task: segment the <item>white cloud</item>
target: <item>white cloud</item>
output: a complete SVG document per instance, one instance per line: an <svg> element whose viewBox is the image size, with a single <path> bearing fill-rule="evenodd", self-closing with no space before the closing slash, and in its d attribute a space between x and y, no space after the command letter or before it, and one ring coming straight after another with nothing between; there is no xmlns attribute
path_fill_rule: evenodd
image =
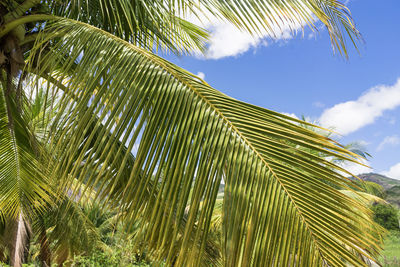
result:
<svg viewBox="0 0 400 267"><path fill-rule="evenodd" d="M198 72L196 75L200 78L204 80L205 76L206 75L202 72Z"/></svg>
<svg viewBox="0 0 400 267"><path fill-rule="evenodd" d="M373 172L373 169L362 165L351 162L348 162L341 164L341 167L345 169L349 172L355 175L360 175L358 174ZM364 160L365 161L362 161L363 164L368 166L368 162ZM344 175L347 176L347 174Z"/></svg>
<svg viewBox="0 0 400 267"><path fill-rule="evenodd" d="M205 57L211 59L218 59L226 57L235 56L242 54L250 49L268 45L267 39L284 40L291 39L296 32L302 28L302 24L298 22L287 22L289 21L281 22L280 18L276 15L276 20L278 23L270 30L263 30L259 36L253 36L246 31L242 31L230 23L225 20L221 20L215 17L212 13L208 12L205 17L204 15L199 18L192 15L187 17L187 20L193 23L201 26L209 30L211 34L210 35L209 45ZM260 25L258 22L257 26L261 29ZM197 56L202 57L200 53Z"/></svg>
<svg viewBox="0 0 400 267"><path fill-rule="evenodd" d="M330 108L324 110L319 120L324 127L333 127L339 133L345 135L353 132L365 126L373 123L378 117L382 116L384 111L394 109L400 105L400 79L392 86L380 85L370 89L358 98L357 100L340 103Z"/></svg>
<svg viewBox="0 0 400 267"><path fill-rule="evenodd" d="M400 180L400 162L394 165L387 171L382 172L382 174L391 178Z"/></svg>
<svg viewBox="0 0 400 267"><path fill-rule="evenodd" d="M378 145L377 150L377 151L381 151L382 150L387 146L396 146L400 144L400 138L396 135L392 135L394 136L386 136L380 144Z"/></svg>
<svg viewBox="0 0 400 267"><path fill-rule="evenodd" d="M256 47L260 42L260 38L254 38L246 32L242 32L237 29L233 26L229 24L225 23L220 23L213 26L211 36L210 45L207 51L206 57L208 58L217 59L225 57L239 55L247 51L252 47Z"/></svg>

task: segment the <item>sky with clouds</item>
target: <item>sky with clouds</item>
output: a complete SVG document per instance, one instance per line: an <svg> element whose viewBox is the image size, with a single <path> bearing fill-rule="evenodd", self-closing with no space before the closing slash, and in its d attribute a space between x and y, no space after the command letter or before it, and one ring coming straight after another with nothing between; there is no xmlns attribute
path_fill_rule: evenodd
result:
<svg viewBox="0 0 400 267"><path fill-rule="evenodd" d="M266 32L264 37L255 38L237 30L228 24L212 19L204 25L211 31L211 39L206 56L196 55L177 58L172 56L166 58L196 74L215 88L237 99L277 111L306 117L319 122L322 126L332 128L339 134L335 137L342 143L360 142L372 156L367 163L372 169L361 166L346 166L356 174L374 171L400 180L400 30L398 26L398 12L400 8L400 0L386 0L384 4L371 0L352 0L347 3L365 42L359 46L360 53L350 47L350 56L348 60L333 54L327 32L321 27L317 34L307 30L303 33L299 32L293 36L291 32L299 29L299 25L285 26L275 40L268 38Z"/></svg>

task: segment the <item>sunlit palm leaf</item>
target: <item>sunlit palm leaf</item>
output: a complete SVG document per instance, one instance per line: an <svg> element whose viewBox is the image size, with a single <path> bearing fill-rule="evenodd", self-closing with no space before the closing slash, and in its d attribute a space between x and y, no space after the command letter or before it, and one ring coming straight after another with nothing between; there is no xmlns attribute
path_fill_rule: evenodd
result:
<svg viewBox="0 0 400 267"><path fill-rule="evenodd" d="M15 99L0 86L0 153L1 157L0 174L0 210L6 211L7 217L17 218L22 210L26 214L36 209L38 212L45 204L49 203L52 195L51 187L47 179L45 170L35 156L41 153L40 149L29 129L28 130L26 121L15 103Z"/></svg>
<svg viewBox="0 0 400 267"><path fill-rule="evenodd" d="M345 194L350 197L358 200L364 202L366 205L370 205L374 203L380 203L387 204L387 202L383 199L377 196L364 192L357 192L349 190L341 190L342 193Z"/></svg>
<svg viewBox="0 0 400 267"><path fill-rule="evenodd" d="M203 29L181 18L172 10L166 1L144 1L122 0L115 1L105 0L87 0L83 1L69 0L63 1L53 1L53 14L86 22L92 25L103 29L130 42L150 50L159 48L177 53L189 53L195 50L202 51L205 49L205 43L208 37L208 33Z"/></svg>
<svg viewBox="0 0 400 267"><path fill-rule="evenodd" d="M359 254L374 258L379 248L375 239L373 223L366 214L370 212L363 203L348 197L325 183L345 188L353 183L336 171L344 171L337 166L301 148L306 148L332 156L353 161L355 155L330 140L291 122L292 118L235 100L215 90L191 74L152 54L92 26L69 20L61 20L46 29L63 37L48 54L39 59L39 72L55 70L59 81L70 80L62 97L59 113L70 114L56 118L48 142L59 160L53 176L63 177L65 181L79 173L81 178L95 167L100 169L97 175L81 181L93 189L101 185L100 196L105 197L123 182L124 187L118 203L126 216L124 220L128 222L140 217L146 224L146 237L156 256L170 263L196 265L200 259L199 250L192 248L198 241L205 246L216 197L221 180L225 180L223 235L223 253L226 266L258 264L287 264L295 262L300 266L323 265L344 266L348 263L356 265L365 265ZM128 180L122 180L121 174L135 144L138 145L135 161ZM155 202L150 205L146 200L144 192L149 186L156 195ZM56 55L69 55L61 68ZM118 158L119 172L106 166L114 165ZM126 148L115 149L119 143L125 144ZM179 255L174 252L179 238ZM181 237L179 230L184 223L185 230ZM372 234L359 234L369 228ZM69 77L72 65L75 74ZM111 133L114 138L104 138ZM102 127L101 135L96 131ZM185 216L185 208L190 207ZM94 144L88 151L89 144ZM166 248L170 253L164 254Z"/></svg>
<svg viewBox="0 0 400 267"><path fill-rule="evenodd" d="M193 13L198 15L203 13L204 10L208 10L212 15L224 20L228 20L239 28L251 33L262 35L267 31L272 37L280 35L283 25L289 25L294 31L300 25L304 26L309 25L313 30L317 30L315 24L317 19L324 24L330 35L333 48L343 55L347 56L346 39L348 37L355 47L357 47L357 42L362 39L360 34L356 29L349 10L344 4L337 0L306 0L302 1L296 0L250 0L246 1L240 0L203 0L195 1L179 0L177 1L168 1L168 5L171 6L176 10L182 10L183 14L187 14Z"/></svg>
<svg viewBox="0 0 400 267"><path fill-rule="evenodd" d="M82 1L72 0L56 1L52 4L54 14L82 21L98 27L140 46L152 49L156 47L166 48L173 51L186 53L198 49L203 50L207 36L203 30L179 17L193 16L205 19L210 16L214 16L223 20L228 20L239 28L253 34L263 35L266 31L272 37L279 35L283 25L291 25L293 30L299 26L307 25L317 31L315 24L317 20L321 21L326 27L330 35L333 48L342 54L347 55L346 37L357 47L357 42L361 40L361 35L356 29L350 13L344 4L336 0L223 0L154 0L150 1L134 0L111 1L107 0L88 0Z"/></svg>

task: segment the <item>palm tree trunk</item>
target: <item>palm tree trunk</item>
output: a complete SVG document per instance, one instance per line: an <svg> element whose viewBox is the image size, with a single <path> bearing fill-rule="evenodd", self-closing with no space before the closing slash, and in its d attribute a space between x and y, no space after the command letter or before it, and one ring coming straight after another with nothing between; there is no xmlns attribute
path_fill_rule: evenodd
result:
<svg viewBox="0 0 400 267"><path fill-rule="evenodd" d="M39 237L40 243L39 259L42 266L45 267L51 266L51 253L45 227L44 224L43 219L40 218L41 221Z"/></svg>
<svg viewBox="0 0 400 267"><path fill-rule="evenodd" d="M24 260L24 253L26 249L27 239L27 234L28 234L25 223L24 224L23 215L21 211L17 219L9 222L7 227L6 232L10 234L7 245L9 251L10 259L10 265L14 267L21 267Z"/></svg>

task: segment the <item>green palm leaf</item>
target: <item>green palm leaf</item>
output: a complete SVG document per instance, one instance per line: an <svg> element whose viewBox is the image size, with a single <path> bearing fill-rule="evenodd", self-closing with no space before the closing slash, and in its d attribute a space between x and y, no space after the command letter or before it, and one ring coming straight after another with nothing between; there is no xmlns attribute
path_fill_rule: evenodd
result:
<svg viewBox="0 0 400 267"><path fill-rule="evenodd" d="M226 266L253 265L294 264L303 266L324 265L345 266L349 263L358 266L366 265L361 255L374 259L380 249L377 245L374 224L368 215L370 211L362 202L352 199L330 185L350 190L352 182L340 174L341 168L307 151L311 150L346 160L355 161L356 156L334 142L298 125L299 121L278 113L235 100L217 91L184 70L148 52L90 25L70 20L60 20L52 25L48 24L46 31L62 38L53 45L51 50L38 58L31 54L43 76L50 74L58 81L68 81L57 114L69 114L55 118L48 141L58 160L53 175L64 179L67 188L71 177L79 177L86 186L97 189L101 197L105 198L123 183L122 193L117 203L125 216L124 221L128 223L138 218L146 225L146 240L152 249L156 259L179 265L198 265L202 251L194 248L199 241L205 247L218 189L223 179L226 184L223 207L223 257ZM138 146L135 161L127 181L121 174L134 146ZM53 39L44 34L37 44L36 51ZM145 193L149 187L156 196L154 202L146 201ZM96 176L83 179L94 167L100 170ZM120 166L117 172L109 166Z"/></svg>
<svg viewBox="0 0 400 267"><path fill-rule="evenodd" d="M154 48L160 48L164 50L170 50L178 54L185 53L189 53L194 50L204 51L205 47L205 43L208 37L208 33L203 29L179 17L175 11L169 6L169 2L163 1L143 1L121 0L116 1L102 0L87 0L83 1L69 0L67 1L54 1L52 5L53 14L86 22L92 25L103 29L130 42L151 50Z"/></svg>
<svg viewBox="0 0 400 267"><path fill-rule="evenodd" d="M25 30L21 24L51 19L52 16L59 16L83 21L107 31L133 43L151 50L158 47L178 53L189 53L196 49L203 50L208 36L206 31L182 18L188 15L199 17L212 15L223 20L228 20L239 28L254 34L260 34L269 33L272 37L279 33L281 27L285 24L309 25L313 30L319 29L314 25L318 19L325 25L330 35L332 47L343 55L348 56L346 41L348 37L357 49L357 42L362 40L360 33L356 29L350 13L345 5L336 0L242 0L202 0L198 1L190 0L169 1L165 0L154 0L150 1L136 0L87 0L83 1L71 0L61 1L28 1L21 5L1 3L8 12L5 16L5 23L0 30L0 39L12 30L18 31L18 38L24 39ZM30 34L26 36L24 43L34 40L38 29L37 25L30 25L27 30ZM33 15L23 17L26 12ZM38 6L37 8L30 10L33 6Z"/></svg>
<svg viewBox="0 0 400 267"><path fill-rule="evenodd" d="M51 187L47 179L45 169L37 159L36 155L41 153L41 149L28 128L26 121L14 102L15 98L0 85L0 153L1 157L0 174L0 210L6 211L7 217L17 218L22 210L26 214L35 210L39 211L43 208L45 204L49 203L52 195Z"/></svg>
<svg viewBox="0 0 400 267"><path fill-rule="evenodd" d="M206 9L216 16L222 19L227 19L238 27L251 33L261 34L266 31L273 37L280 34L282 25L309 25L313 30L317 30L315 24L317 19L323 23L331 36L332 47L343 55L347 56L346 41L347 36L357 48L356 42L361 40L361 35L356 29L350 13L347 7L337 0L307 0L303 1L293 0L269 0L265 1L259 0L248 1L232 0L201 0L199 5L204 5ZM181 5L188 1L181 0Z"/></svg>

